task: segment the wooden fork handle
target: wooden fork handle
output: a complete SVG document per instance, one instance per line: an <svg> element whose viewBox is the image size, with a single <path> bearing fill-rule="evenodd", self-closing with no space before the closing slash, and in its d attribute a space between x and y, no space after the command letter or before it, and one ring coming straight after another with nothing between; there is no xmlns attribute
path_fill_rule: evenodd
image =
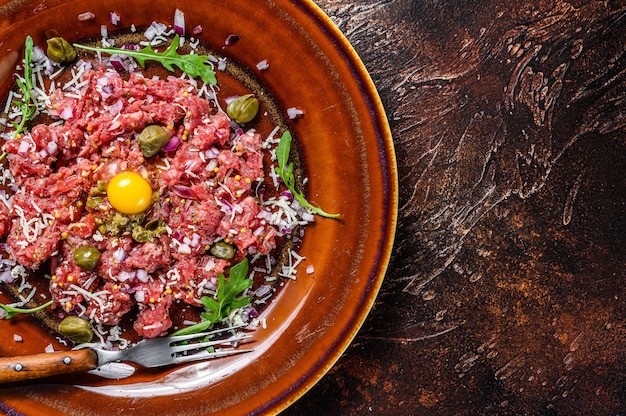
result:
<svg viewBox="0 0 626 416"><path fill-rule="evenodd" d="M74 372L87 371L97 368L97 355L93 350L87 349L81 349L63 352L45 353L31 355L12 357L0 357L0 383L14 382L40 378Z"/></svg>

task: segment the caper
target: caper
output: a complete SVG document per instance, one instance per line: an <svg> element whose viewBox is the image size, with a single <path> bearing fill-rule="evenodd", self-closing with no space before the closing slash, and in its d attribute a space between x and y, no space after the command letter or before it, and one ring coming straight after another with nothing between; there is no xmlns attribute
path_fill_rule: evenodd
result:
<svg viewBox="0 0 626 416"><path fill-rule="evenodd" d="M75 60L77 55L76 51L71 44L64 39L60 37L54 37L47 40L48 47L47 50L47 56L55 62L60 63L67 63L71 62Z"/></svg>
<svg viewBox="0 0 626 416"><path fill-rule="evenodd" d="M253 94L248 94L239 97L230 102L227 106L227 113L230 118L236 122L242 124L248 123L256 116L259 109L259 101L255 98Z"/></svg>
<svg viewBox="0 0 626 416"><path fill-rule="evenodd" d="M91 246L81 246L74 250L73 257L75 261L78 266L85 270L93 270L97 265L100 258L100 254L99 250L95 247Z"/></svg>
<svg viewBox="0 0 626 416"><path fill-rule="evenodd" d="M149 158L157 154L170 140L170 136L164 127L156 125L150 125L145 127L138 137L138 142L141 150L144 156Z"/></svg>
<svg viewBox="0 0 626 416"><path fill-rule="evenodd" d="M223 241L220 241L215 243L210 247L209 252L214 256L221 259L229 260L233 258L235 254L235 250L234 246Z"/></svg>
<svg viewBox="0 0 626 416"><path fill-rule="evenodd" d="M73 316L68 316L61 321L59 325L59 332L66 337L77 343L83 343L90 342L92 339L94 334L90 323L85 319L71 315Z"/></svg>

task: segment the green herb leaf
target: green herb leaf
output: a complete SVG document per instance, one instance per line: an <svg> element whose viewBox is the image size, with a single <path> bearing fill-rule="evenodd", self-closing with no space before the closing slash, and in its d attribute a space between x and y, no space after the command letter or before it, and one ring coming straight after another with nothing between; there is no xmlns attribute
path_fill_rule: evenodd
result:
<svg viewBox="0 0 626 416"><path fill-rule="evenodd" d="M11 319L14 315L19 314L28 314L40 311L52 305L55 301L51 300L46 303L34 308L24 309L14 307L0 303L0 308L6 311L6 315L3 319Z"/></svg>
<svg viewBox="0 0 626 416"><path fill-rule="evenodd" d="M206 63L210 57L205 55L191 54L180 55L177 51L179 43L179 35L176 35L167 49L161 53L153 50L151 44L140 50L130 50L113 47L93 47L74 43L74 47L90 51L111 54L119 54L132 57L137 60L142 67L145 67L145 63L150 60L158 62L170 71L174 71L173 65L177 67L187 74L192 77L200 77L203 82L213 85L217 84L215 73L211 65Z"/></svg>
<svg viewBox="0 0 626 416"><path fill-rule="evenodd" d="M19 77L16 80L17 85L21 93L22 97L21 102L18 103L22 116L19 124L15 125L15 130L14 135L16 136L24 130L25 124L35 116L37 111L36 105L33 101L31 93L33 88L32 79L32 65L31 67L34 44L31 37L27 36L25 41L24 74L23 78Z"/></svg>
<svg viewBox="0 0 626 416"><path fill-rule="evenodd" d="M183 328L173 333L172 335L184 335L202 332L210 328L214 324L222 322L229 315L230 311L241 308L249 304L252 300L252 296L240 296L244 291L251 287L253 283L252 279L247 278L249 265L246 258L239 263L231 267L228 280L223 273L218 276L217 299L208 296L204 296L200 299L204 306L206 311L201 314L203 321L199 323Z"/></svg>
<svg viewBox="0 0 626 416"><path fill-rule="evenodd" d="M333 214L325 212L322 208L313 205L307 201L303 193L296 189L295 178L293 171L293 163L288 163L292 139L291 133L289 131L285 131L281 137L281 139L276 149L277 165L278 163L277 171L278 175L282 178L284 183L294 197L300 204L302 206L309 208L318 215L330 218L336 218L340 216L340 214Z"/></svg>

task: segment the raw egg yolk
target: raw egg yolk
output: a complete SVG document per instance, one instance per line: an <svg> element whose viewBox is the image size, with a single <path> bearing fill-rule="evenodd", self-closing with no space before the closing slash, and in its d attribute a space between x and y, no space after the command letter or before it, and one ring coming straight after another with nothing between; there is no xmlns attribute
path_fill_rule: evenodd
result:
<svg viewBox="0 0 626 416"><path fill-rule="evenodd" d="M152 200L152 189L150 183L140 175L134 172L129 171L125 171L115 175L109 182L107 186L107 196L112 206L121 213L128 214L137 214L146 210L150 207Z"/></svg>

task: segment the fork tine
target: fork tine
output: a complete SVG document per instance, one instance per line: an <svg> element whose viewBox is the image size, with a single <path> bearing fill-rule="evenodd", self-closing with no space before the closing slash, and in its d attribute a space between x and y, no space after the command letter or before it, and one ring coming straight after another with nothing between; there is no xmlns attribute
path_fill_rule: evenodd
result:
<svg viewBox="0 0 626 416"><path fill-rule="evenodd" d="M242 334L238 333L228 338L206 341L204 342L192 343L184 345L175 345L170 347L170 351L174 354L187 351L205 348L212 346L221 345L231 344L253 337L249 334Z"/></svg>
<svg viewBox="0 0 626 416"><path fill-rule="evenodd" d="M193 339L200 338L205 336L209 336L230 331L232 331L248 326L248 324L239 324L241 325L236 325L224 328L198 333L183 335L179 335L171 336L168 338L171 344L172 343Z"/></svg>
<svg viewBox="0 0 626 416"><path fill-rule="evenodd" d="M234 349L230 349L226 350L216 351L211 353L205 350L199 352L194 354L182 356L178 356L174 358L176 364L200 360L230 356L245 353L252 352L255 350L249 349L244 350Z"/></svg>

